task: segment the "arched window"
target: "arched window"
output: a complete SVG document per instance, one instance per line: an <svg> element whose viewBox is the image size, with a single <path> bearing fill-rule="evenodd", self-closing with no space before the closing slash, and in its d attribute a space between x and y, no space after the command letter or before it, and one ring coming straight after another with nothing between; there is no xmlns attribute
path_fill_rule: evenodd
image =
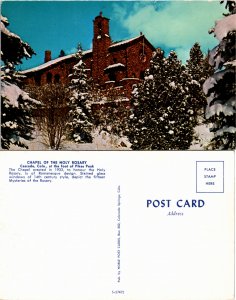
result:
<svg viewBox="0 0 236 300"><path fill-rule="evenodd" d="M110 81L116 81L116 76L115 72L110 72L108 75Z"/></svg>
<svg viewBox="0 0 236 300"><path fill-rule="evenodd" d="M48 85L50 83L52 83L52 75L49 71L49 73L47 73L47 81Z"/></svg>
<svg viewBox="0 0 236 300"><path fill-rule="evenodd" d="M140 61L144 63L144 61L145 63L147 59L146 52L144 50L145 49L140 50L139 55L139 57Z"/></svg>
<svg viewBox="0 0 236 300"><path fill-rule="evenodd" d="M102 26L101 22L98 22L98 27L101 32Z"/></svg>
<svg viewBox="0 0 236 300"><path fill-rule="evenodd" d="M41 83L41 75L40 74L36 74L35 77L35 83L36 85L40 85Z"/></svg>
<svg viewBox="0 0 236 300"><path fill-rule="evenodd" d="M59 83L60 81L60 75L58 74L57 73L54 77L54 83Z"/></svg>

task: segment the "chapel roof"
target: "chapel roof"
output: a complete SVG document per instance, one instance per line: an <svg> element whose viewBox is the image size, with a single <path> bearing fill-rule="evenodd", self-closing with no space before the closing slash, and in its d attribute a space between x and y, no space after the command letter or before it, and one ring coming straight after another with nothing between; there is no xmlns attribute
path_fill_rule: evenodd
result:
<svg viewBox="0 0 236 300"><path fill-rule="evenodd" d="M74 54L71 54L54 59L51 60L36 67L31 68L20 72L22 74L27 74L36 72L47 69L48 68L61 62L70 60L75 59L75 54L77 53L72 53ZM121 48L126 48L131 44L142 40L149 44L150 47L153 48L153 52L155 50L154 46L151 44L143 34L140 34L140 35L133 38L117 42L113 42L109 47L108 50L112 52L119 51L118 49ZM83 56L89 55L93 53L92 49L88 49L90 50L83 51Z"/></svg>

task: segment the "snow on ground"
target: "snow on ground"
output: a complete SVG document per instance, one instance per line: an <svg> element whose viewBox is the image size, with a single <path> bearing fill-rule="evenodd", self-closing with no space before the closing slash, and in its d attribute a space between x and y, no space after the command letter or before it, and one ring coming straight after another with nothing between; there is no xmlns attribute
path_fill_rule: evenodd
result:
<svg viewBox="0 0 236 300"><path fill-rule="evenodd" d="M68 151L72 150L76 151L97 150L131 150L131 145L126 137L121 138L112 134L110 134L104 131L100 132L97 128L93 133L93 143L86 143L78 144L72 141L66 140L62 140L61 146L59 150L64 151ZM189 149L190 150L207 150L207 147L214 135L214 134L210 132L211 124L202 124L195 127L195 137ZM27 149L12 145L10 150L28 150L35 151L40 150L49 151L54 150L49 147L46 139L39 131L35 131L33 137L35 138L31 141L23 141L29 148Z"/></svg>
<svg viewBox="0 0 236 300"><path fill-rule="evenodd" d="M131 150L130 148L131 144L129 142L127 138L123 137L121 138L115 135L107 133L108 132L102 131L100 132L97 128L93 133L93 143L89 143L77 144L71 141L64 141L61 146L61 150Z"/></svg>
<svg viewBox="0 0 236 300"><path fill-rule="evenodd" d="M72 150L76 151L95 150L132 150L129 142L127 137L119 137L102 130L102 131L97 128L93 131L93 143L83 143L79 144L65 139L61 142L60 151L68 151ZM189 149L190 150L207 150L211 140L214 135L210 130L213 124L201 124L197 126L196 125L195 130L194 139ZM22 140L28 147L28 149L22 148L12 145L10 150L28 150L35 151L40 150L49 151L54 150L49 147L46 136L45 138L40 131L36 130L33 135L34 139L30 141Z"/></svg>
<svg viewBox="0 0 236 300"><path fill-rule="evenodd" d="M131 150L130 148L131 144L129 143L127 138L123 137L121 138L112 134L110 134L104 131L100 132L97 128L93 133L93 143L84 143L78 144L72 141L67 140L63 140L61 144L60 151L75 150L80 151L87 150ZM50 151L51 150L48 144L47 140L40 132L36 130L33 135L34 139L31 141L23 141L28 147L28 149L21 148L13 145L11 146L10 150L46 150Z"/></svg>

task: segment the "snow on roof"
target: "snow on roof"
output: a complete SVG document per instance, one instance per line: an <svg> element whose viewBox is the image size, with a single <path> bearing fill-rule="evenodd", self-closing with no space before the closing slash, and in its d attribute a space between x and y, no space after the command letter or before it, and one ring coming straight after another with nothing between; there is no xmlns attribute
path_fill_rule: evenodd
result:
<svg viewBox="0 0 236 300"><path fill-rule="evenodd" d="M225 37L226 37L229 32L232 31L236 30L236 15L234 14L227 16L220 20L216 21L216 24L214 30L214 34L219 41L220 41Z"/></svg>
<svg viewBox="0 0 236 300"><path fill-rule="evenodd" d="M119 81L122 81L135 80L140 80L140 79L135 77L132 77L128 78L124 78Z"/></svg>
<svg viewBox="0 0 236 300"><path fill-rule="evenodd" d="M110 65L103 70L107 70L119 67L125 67L125 65L121 63L118 63Z"/></svg>
<svg viewBox="0 0 236 300"><path fill-rule="evenodd" d="M86 55L87 54L92 53L92 49L90 49L88 50L84 51L83 50L82 55Z"/></svg>
<svg viewBox="0 0 236 300"><path fill-rule="evenodd" d="M71 54L61 57L51 60L43 64L33 68L19 72L22 74L25 74L42 70L57 63L68 59L74 57L76 53L72 54ZM93 53L92 52L91 48L90 50L83 51L83 55L85 55L89 53Z"/></svg>
<svg viewBox="0 0 236 300"><path fill-rule="evenodd" d="M115 43L110 46L109 47L109 48L113 48L118 46L126 44L139 38L141 37L139 36L143 36L145 35L141 35L137 36L137 37L126 40L116 43Z"/></svg>
<svg viewBox="0 0 236 300"><path fill-rule="evenodd" d="M22 74L26 74L32 72L38 71L46 68L61 61L65 60L74 56L75 56L75 54L71 54L66 56L60 57L58 58L47 62L43 64L33 68L23 71L21 71Z"/></svg>

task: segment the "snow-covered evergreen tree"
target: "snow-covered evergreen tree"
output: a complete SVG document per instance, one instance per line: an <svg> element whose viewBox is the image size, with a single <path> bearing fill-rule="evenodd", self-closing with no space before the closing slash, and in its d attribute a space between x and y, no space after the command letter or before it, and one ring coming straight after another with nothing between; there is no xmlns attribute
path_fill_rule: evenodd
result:
<svg viewBox="0 0 236 300"><path fill-rule="evenodd" d="M192 77L199 82L202 81L204 82L204 68L203 70L204 64L204 56L201 50L200 44L199 43L195 43L191 49L190 48L189 58L187 61L186 66L188 70Z"/></svg>
<svg viewBox="0 0 236 300"><path fill-rule="evenodd" d="M206 104L206 97L202 90L202 86L205 81L209 76L213 74L213 70L207 61L202 52L199 43L195 43L190 50L190 56L188 61L187 59L186 67L188 72L190 76L190 81L188 82L189 86L189 93L192 100L192 107L194 111L195 118L201 122L202 122L205 108Z"/></svg>
<svg viewBox="0 0 236 300"><path fill-rule="evenodd" d="M19 36L9 31L7 27L9 23L6 17L1 16L1 60L3 64L1 67L1 147L4 149L9 149L11 144L14 144L21 147L28 147L24 144L24 140L30 140L33 128L32 115L32 110L39 102L32 99L23 91L18 87L21 76L15 71L15 66L22 63L22 58L30 58L34 53L31 47L27 43L23 42Z"/></svg>
<svg viewBox="0 0 236 300"><path fill-rule="evenodd" d="M69 126L70 132L70 138L79 143L84 142L92 142L92 137L91 133L93 124L93 120L91 110L91 105L92 97L90 91L90 85L87 76L86 66L82 59L82 51L83 50L79 49L76 55L78 60L78 63L74 65L72 74L68 75L72 78L71 79L69 87L72 93L69 104L70 108L69 114L70 118Z"/></svg>
<svg viewBox="0 0 236 300"><path fill-rule="evenodd" d="M205 81L203 88L204 92L207 96L206 119L207 118L213 123L212 132L214 132L214 137L210 146L214 149L235 149L236 145L236 94L235 73L236 61L235 57L236 35L236 2L231 0L232 1L226 1L226 6L229 10L229 12L223 19L216 21L215 27L209 31L219 40L219 44L215 48L210 51L209 63L214 67L215 73ZM221 1L222 4L225 1Z"/></svg>
<svg viewBox="0 0 236 300"><path fill-rule="evenodd" d="M128 136L133 149L160 150L175 150L188 149L192 140L193 130L195 123L193 116L194 112L191 106L191 98L189 94L187 82L189 82L190 77L186 69L178 59L174 51L171 52L167 59L159 48L155 53L151 62L150 69L146 71L144 82L133 90L132 105L132 113L130 117L128 132Z"/></svg>
<svg viewBox="0 0 236 300"><path fill-rule="evenodd" d="M192 144L189 149L205 149L206 145L210 139L211 135L209 129L210 124L206 124L205 113L205 109L207 101L206 96L202 90L202 86L206 79L213 74L213 68L209 65L208 60L208 56L204 56L199 43L195 43L190 50L189 56L189 60L187 60L186 67L191 79L188 84L189 84L189 93L192 100L191 100L194 113L194 117L196 121L197 125L194 129L194 136Z"/></svg>

